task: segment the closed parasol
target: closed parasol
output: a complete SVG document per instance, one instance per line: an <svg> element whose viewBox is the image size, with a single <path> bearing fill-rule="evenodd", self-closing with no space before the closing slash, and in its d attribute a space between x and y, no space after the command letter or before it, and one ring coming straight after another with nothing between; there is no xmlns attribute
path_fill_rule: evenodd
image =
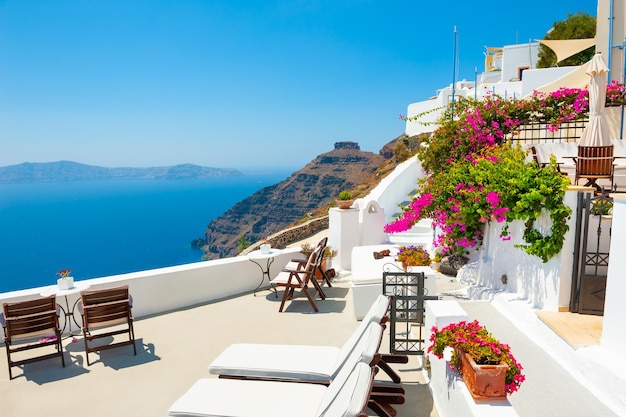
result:
<svg viewBox="0 0 626 417"><path fill-rule="evenodd" d="M607 146L611 144L609 134L609 127L603 112L606 100L607 76L608 69L601 54L597 53L591 60L587 73L591 77L589 87L589 121L582 133L578 146Z"/></svg>

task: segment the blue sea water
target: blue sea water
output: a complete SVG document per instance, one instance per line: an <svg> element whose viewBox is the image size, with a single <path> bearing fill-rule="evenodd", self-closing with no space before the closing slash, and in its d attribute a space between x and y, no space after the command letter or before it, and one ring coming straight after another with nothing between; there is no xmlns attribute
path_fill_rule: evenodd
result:
<svg viewBox="0 0 626 417"><path fill-rule="evenodd" d="M192 239L203 236L207 224L235 204L263 187L278 183L287 177L286 172L195 180L120 180L38 183L0 184L0 292L36 287L56 283L56 272L61 269L71 269L74 280L79 280L201 261L202 251L189 245Z"/></svg>

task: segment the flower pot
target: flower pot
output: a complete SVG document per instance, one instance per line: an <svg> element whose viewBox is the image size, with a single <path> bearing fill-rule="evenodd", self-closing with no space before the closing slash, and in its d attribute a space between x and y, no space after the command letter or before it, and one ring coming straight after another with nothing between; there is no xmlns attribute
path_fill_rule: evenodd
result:
<svg viewBox="0 0 626 417"><path fill-rule="evenodd" d="M353 199L349 200L336 200L336 203L339 209L349 209L352 205L354 201Z"/></svg>
<svg viewBox="0 0 626 417"><path fill-rule="evenodd" d="M57 280L57 284L59 289L62 290L66 290L70 289L74 287L74 282L73 277L64 277L66 278L61 278Z"/></svg>
<svg viewBox="0 0 626 417"><path fill-rule="evenodd" d="M485 365L477 364L470 355L460 350L458 353L460 360L460 367L459 371L473 398L480 400L506 400L505 385L506 373L509 367L505 362L495 365Z"/></svg>
<svg viewBox="0 0 626 417"><path fill-rule="evenodd" d="M332 263L331 259L326 258L322 260L321 266L322 270L326 272L327 271L331 268ZM318 269L316 269L315 274L316 279L320 280L324 279L323 278L322 272Z"/></svg>

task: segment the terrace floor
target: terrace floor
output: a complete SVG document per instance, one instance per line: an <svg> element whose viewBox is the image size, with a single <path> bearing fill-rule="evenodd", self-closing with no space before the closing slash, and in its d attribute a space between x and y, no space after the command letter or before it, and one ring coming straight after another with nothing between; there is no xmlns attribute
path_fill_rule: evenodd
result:
<svg viewBox="0 0 626 417"><path fill-rule="evenodd" d="M81 336L76 343L66 338L66 367L62 368L58 359L28 365L22 369L14 368L15 379L9 382L5 359L0 360L0 415L5 417L38 415L43 412L52 416L166 416L169 406L198 379L212 377L206 368L218 354L232 343L261 343L343 345L358 324L354 317L350 281L340 279L327 291L328 299L318 303L320 313L313 313L305 298L297 299L290 304L284 313L278 313L279 300L269 291L243 295L223 300L137 320L135 324L138 354L134 357L129 346L93 354L91 367L86 365ZM499 338L512 346L513 351L525 368L527 379L521 390L509 398L520 417L543 416L617 416L592 391L591 386L553 358L562 354L572 355L575 349L563 341L543 323L531 309L521 313L499 308L495 302L473 302L464 300L462 286L454 279L439 274L437 281L437 292L444 298L456 298L472 320L477 319ZM439 417L428 387L428 375L417 356L411 356L408 364L392 366L401 374L406 392L406 403L397 407L399 417ZM381 350L387 353L389 345L386 332ZM377 378L386 379L381 371ZM553 350L549 355L546 346Z"/></svg>
<svg viewBox="0 0 626 417"><path fill-rule="evenodd" d="M280 301L267 291L244 295L135 321L138 354L134 357L129 346L90 355L93 364L87 367L81 335L73 344L71 338L64 340L66 367L62 368L59 359L54 359L26 365L24 369L13 368L15 379L9 382L6 359L0 359L0 415L5 417L38 415L42 413L52 416L166 416L168 407L198 379L212 377L208 372L208 366L217 355L232 343L246 342L255 343L312 344L341 346L359 324L354 317L349 281L335 283L333 288L325 289L328 299L318 303L320 313L313 313L304 297L294 300L283 313L277 313ZM398 417L437 417L424 374L416 357L411 357L408 364L392 366L401 374L407 393L407 403L398 407ZM388 341L384 340L381 350L388 352Z"/></svg>

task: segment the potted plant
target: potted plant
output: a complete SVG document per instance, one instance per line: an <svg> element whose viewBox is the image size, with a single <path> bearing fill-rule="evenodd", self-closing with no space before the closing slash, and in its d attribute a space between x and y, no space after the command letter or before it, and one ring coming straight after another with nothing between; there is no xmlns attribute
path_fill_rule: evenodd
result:
<svg viewBox="0 0 626 417"><path fill-rule="evenodd" d="M406 271L409 266L430 266L431 262L430 254L423 246L419 245L417 246L412 245L408 246L401 246L396 257L396 261L402 263L403 269Z"/></svg>
<svg viewBox="0 0 626 417"><path fill-rule="evenodd" d="M481 399L488 398L492 399L503 398L519 389L525 377L521 372L523 368L517 361L511 352L510 346L502 343L476 321L468 322L463 321L443 327L440 331L435 325L431 330L430 345L427 351L441 359L448 348L452 349L452 357L449 365L458 369L463 379L474 398Z"/></svg>
<svg viewBox="0 0 626 417"><path fill-rule="evenodd" d="M61 278L57 280L57 284L59 289L62 290L66 290L74 287L74 284L73 277L70 276L72 270L68 269L62 269L57 272L57 273Z"/></svg>
<svg viewBox="0 0 626 417"><path fill-rule="evenodd" d="M271 243L269 239L265 238L261 240L261 243L259 247L262 254L267 254L271 253Z"/></svg>
<svg viewBox="0 0 626 417"><path fill-rule="evenodd" d="M315 249L313 245L312 244L308 242L305 242L301 244L301 246L300 253L307 259Z"/></svg>
<svg viewBox="0 0 626 417"><path fill-rule="evenodd" d="M330 246L326 246L323 253L323 257L321 265L322 270L326 272L331 268L332 259L337 255L338 251ZM317 279L323 279L322 273L318 270L315 274Z"/></svg>
<svg viewBox="0 0 626 417"><path fill-rule="evenodd" d="M339 209L349 209L352 205L354 201L352 197L350 192L344 190L340 192L337 199L336 198L336 203Z"/></svg>
<svg viewBox="0 0 626 417"><path fill-rule="evenodd" d="M442 256L440 252L441 251L435 251L435 253L433 257L432 258L431 266L434 270L439 271L440 269L440 264L442 260Z"/></svg>

